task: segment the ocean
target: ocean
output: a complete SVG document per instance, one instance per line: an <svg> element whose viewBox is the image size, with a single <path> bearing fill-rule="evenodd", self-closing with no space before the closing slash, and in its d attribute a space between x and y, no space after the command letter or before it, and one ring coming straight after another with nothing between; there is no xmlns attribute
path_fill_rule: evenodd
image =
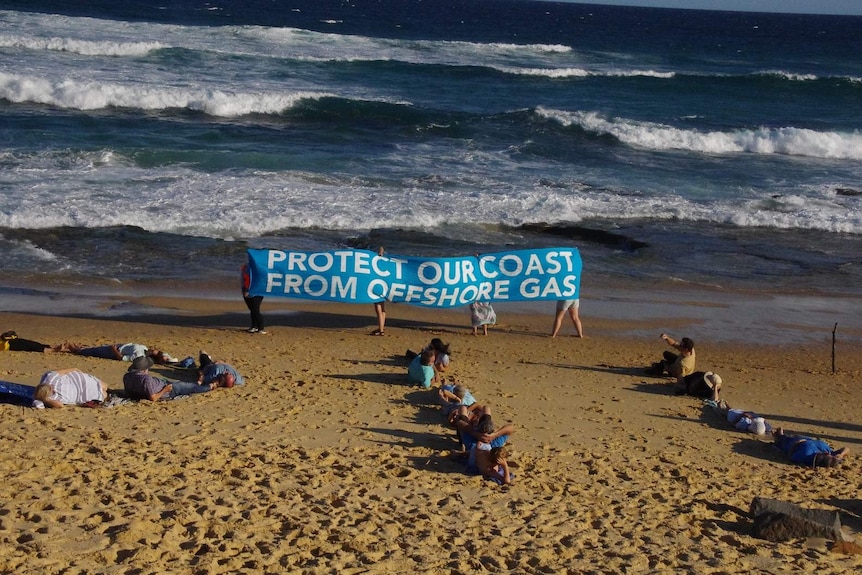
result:
<svg viewBox="0 0 862 575"><path fill-rule="evenodd" d="M234 293L248 247L302 250L385 246L390 254L448 256L546 246L577 246L584 260L583 296L599 300L612 289L659 290L672 285L700 286L733 300L766 293L834 298L836 311L858 316L862 275L862 18L625 8L531 1L280 1L67 2L0 1L0 300L0 309L13 310L22 295L142 291L195 294L204 287Z"/></svg>

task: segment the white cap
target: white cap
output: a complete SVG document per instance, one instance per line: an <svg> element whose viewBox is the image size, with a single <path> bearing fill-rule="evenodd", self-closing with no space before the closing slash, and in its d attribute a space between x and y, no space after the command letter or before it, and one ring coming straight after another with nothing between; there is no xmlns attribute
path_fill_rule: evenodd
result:
<svg viewBox="0 0 862 575"><path fill-rule="evenodd" d="M766 433L766 423L763 417L754 417L748 427L748 431L757 435L762 435Z"/></svg>

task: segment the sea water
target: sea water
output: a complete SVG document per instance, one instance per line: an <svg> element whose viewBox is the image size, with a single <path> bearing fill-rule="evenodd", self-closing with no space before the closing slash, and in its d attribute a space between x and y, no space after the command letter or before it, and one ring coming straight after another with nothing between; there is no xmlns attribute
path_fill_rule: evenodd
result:
<svg viewBox="0 0 862 575"><path fill-rule="evenodd" d="M2 2L0 9L0 288L7 303L31 290L145 289L179 291L234 285L248 247L300 250L385 246L390 254L448 256L530 247L577 246L584 260L583 297L600 299L608 286L685 284L740 293L774 292L858 298L862 283L862 18L622 8L531 1L381 2L359 3L314 0L177 2Z"/></svg>

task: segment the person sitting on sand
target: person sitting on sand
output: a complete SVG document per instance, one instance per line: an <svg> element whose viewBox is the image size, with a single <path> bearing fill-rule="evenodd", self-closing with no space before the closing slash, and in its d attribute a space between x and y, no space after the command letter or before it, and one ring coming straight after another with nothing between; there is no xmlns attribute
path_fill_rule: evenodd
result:
<svg viewBox="0 0 862 575"><path fill-rule="evenodd" d="M677 350L678 353L667 351L663 353L663 359L652 366L647 372L652 375L661 376L666 372L672 377L677 378L677 383L681 386L685 385L684 377L695 372L696 357L694 343L690 338L684 337L678 342L663 332L660 337L669 345Z"/></svg>
<svg viewBox="0 0 862 575"><path fill-rule="evenodd" d="M480 473L484 478L492 480L501 485L510 485L515 477L509 470L507 459L508 455L508 451L506 447L492 447L488 444L482 443L477 443L474 447L472 453L476 454L472 457L474 466L475 467L471 467L468 461L468 471L474 471Z"/></svg>
<svg viewBox="0 0 862 575"><path fill-rule="evenodd" d="M753 412L740 409L734 409L729 406L725 400L715 401L710 400L708 403L713 406L716 412L726 418L729 423L737 430L750 432L756 435L762 435L772 432L772 425L761 416Z"/></svg>
<svg viewBox="0 0 862 575"><path fill-rule="evenodd" d="M186 395L208 392L218 387L214 384L200 385L196 383L169 380L151 375L148 370L154 365L152 358L145 356L139 356L133 360L127 372L123 378L124 388L129 397L135 399L147 399L151 401L167 400Z"/></svg>
<svg viewBox="0 0 862 575"><path fill-rule="evenodd" d="M93 402L103 402L107 398L108 392L105 383L96 377L73 368L67 369L50 371L44 374L34 392L33 406L39 408L61 408L65 405L81 405Z"/></svg>
<svg viewBox="0 0 862 575"><path fill-rule="evenodd" d="M471 444L469 432L463 436L467 453L467 472L480 473L485 477L496 481L502 484L510 484L512 477L508 470L503 447L510 433L500 433L494 430L494 424L488 411L481 416L476 428L478 434L472 437L476 439ZM511 429L506 431L514 431L510 424Z"/></svg>
<svg viewBox="0 0 862 575"><path fill-rule="evenodd" d="M677 390L677 395L687 395L715 401L719 401L719 395L723 380L719 375L713 372L708 372L698 371L683 377L684 387Z"/></svg>
<svg viewBox="0 0 862 575"><path fill-rule="evenodd" d="M213 360L206 352L201 351L199 357L200 368L198 374L198 383L205 385L214 384L218 387L232 388L235 385L244 385L245 382L243 376L231 365L225 362Z"/></svg>
<svg viewBox="0 0 862 575"><path fill-rule="evenodd" d="M841 463L848 454L847 448L834 450L824 441L804 436L797 436L785 434L782 428L777 428L773 433L774 444L789 458L791 462L799 465L815 467L834 467Z"/></svg>
<svg viewBox="0 0 862 575"><path fill-rule="evenodd" d="M408 383L414 385L419 385L426 389L430 388L435 378L435 371L433 366L436 356L434 351L426 348L422 353L413 358L408 366L407 379Z"/></svg>

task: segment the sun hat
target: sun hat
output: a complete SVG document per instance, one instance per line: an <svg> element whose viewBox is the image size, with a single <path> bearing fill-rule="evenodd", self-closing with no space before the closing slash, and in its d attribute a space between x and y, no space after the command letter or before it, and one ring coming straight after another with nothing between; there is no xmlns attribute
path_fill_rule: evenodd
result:
<svg viewBox="0 0 862 575"><path fill-rule="evenodd" d="M757 435L762 435L766 433L766 423L763 417L754 417L748 427L748 431Z"/></svg>
<svg viewBox="0 0 862 575"><path fill-rule="evenodd" d="M152 358L145 356L139 356L134 359L131 363L131 365L128 369L129 372L138 372L150 369L154 364Z"/></svg>
<svg viewBox="0 0 862 575"><path fill-rule="evenodd" d="M704 374L704 379L713 389L717 386L719 386L723 383L722 379L719 375L711 371Z"/></svg>

